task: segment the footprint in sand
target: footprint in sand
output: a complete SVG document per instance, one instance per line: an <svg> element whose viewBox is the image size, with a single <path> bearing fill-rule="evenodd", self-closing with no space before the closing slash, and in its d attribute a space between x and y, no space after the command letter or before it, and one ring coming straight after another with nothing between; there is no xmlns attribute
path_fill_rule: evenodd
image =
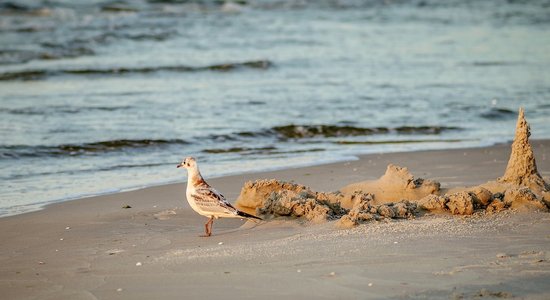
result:
<svg viewBox="0 0 550 300"><path fill-rule="evenodd" d="M155 219L160 220L167 220L171 218L173 216L177 214L175 210L166 210L159 212L155 214L154 215Z"/></svg>

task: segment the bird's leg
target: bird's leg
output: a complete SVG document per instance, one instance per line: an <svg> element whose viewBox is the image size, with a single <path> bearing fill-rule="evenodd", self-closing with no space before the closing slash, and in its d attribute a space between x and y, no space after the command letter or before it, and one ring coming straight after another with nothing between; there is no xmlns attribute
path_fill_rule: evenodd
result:
<svg viewBox="0 0 550 300"><path fill-rule="evenodd" d="M212 228L214 219L214 215L213 217L212 215L207 223L209 224L209 229L208 227L206 234L208 235L206 236L211 236L212 232Z"/></svg>
<svg viewBox="0 0 550 300"><path fill-rule="evenodd" d="M212 215L207 222L205 224L205 235L203 235L203 237L207 237L211 236L212 230L212 226L214 219L214 218Z"/></svg>
<svg viewBox="0 0 550 300"><path fill-rule="evenodd" d="M212 215L207 223L208 225L209 223L209 227L206 232L207 236L211 236L213 223L214 219L214 218Z"/></svg>

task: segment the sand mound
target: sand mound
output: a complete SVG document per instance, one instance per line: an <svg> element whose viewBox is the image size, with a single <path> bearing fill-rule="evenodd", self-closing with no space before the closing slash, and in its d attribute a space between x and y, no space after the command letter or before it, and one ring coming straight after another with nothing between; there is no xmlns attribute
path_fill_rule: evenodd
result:
<svg viewBox="0 0 550 300"><path fill-rule="evenodd" d="M257 208L257 212L262 215L284 216L297 217L302 217L309 221L315 222L317 223L329 220L334 220L339 218L348 211L342 208L338 203L333 203L318 197L318 193L307 191L302 191L298 193L290 190L282 190L277 192L272 192L268 198L264 201L262 206Z"/></svg>
<svg viewBox="0 0 550 300"><path fill-rule="evenodd" d="M458 215L469 215L473 214L475 210L484 210L488 213L493 213L508 209L514 209L518 211L549 211L550 203L540 196L537 196L531 189L524 187L510 186L502 192L491 193L491 191L480 186L476 186L466 190L440 196L434 195L429 195L417 201L419 208L433 212L447 212Z"/></svg>
<svg viewBox="0 0 550 300"><path fill-rule="evenodd" d="M309 198L314 198L320 201L328 203L337 204L346 209L351 209L359 201L363 201L365 194L360 192L356 193L344 194L340 192L329 193L315 192L308 187L302 185L289 182L281 181L274 179L264 179L251 182L253 181L246 182L242 189L240 194L236 201L236 205L241 208L254 210L267 206L266 201L271 197L273 193L283 193L288 197L296 197L296 195L309 195ZM367 197L373 197L371 195Z"/></svg>
<svg viewBox="0 0 550 300"><path fill-rule="evenodd" d="M443 195L444 196L430 195L417 201L420 208L430 211L439 212L443 212L447 211L453 214L460 215L469 215L473 214L474 210L474 204L479 201L475 194L471 192L464 191L456 193Z"/></svg>
<svg viewBox="0 0 550 300"><path fill-rule="evenodd" d="M247 182L243 188L237 202L240 207L255 208L257 214L265 216L302 218L313 223L319 223L331 220L339 220L338 226L346 228L372 220L407 218L413 217L416 209L416 204L405 201L397 203L375 204L373 194L355 192L351 194L314 192L306 186L275 180L260 180L255 182Z"/></svg>
<svg viewBox="0 0 550 300"><path fill-rule="evenodd" d="M256 209L264 206L264 203L273 192L289 191L296 194L303 191L313 193L308 187L301 185L277 180L273 179L269 180L260 180L252 182L250 181L246 182L242 189L240 194L236 202L236 206L243 208Z"/></svg>
<svg viewBox="0 0 550 300"><path fill-rule="evenodd" d="M436 212L446 211L456 214L466 215L472 214L474 209L484 209L489 213L495 213L509 208L521 211L548 211L550 207L549 186L538 173L534 156L529 140L530 133L529 126L524 117L524 110L520 108L511 155L504 175L495 181L490 181L481 185L462 189L455 189L460 191L440 196L430 195L418 201L420 208Z"/></svg>
<svg viewBox="0 0 550 300"><path fill-rule="evenodd" d="M472 215L476 210L494 213L507 209L514 209L520 211L550 211L550 189L538 172L529 140L529 126L525 120L523 109L520 109L512 151L505 174L496 181L491 181L477 186L466 188L456 188L440 196L440 182L415 177L405 168L389 164L384 175L377 180L355 183L342 188L340 192L328 193L315 192L303 185L275 180L261 180L246 183L236 203L239 207L255 210L259 214L266 216L282 216L300 218L313 222L323 222L329 220L338 220L337 226L347 228L372 220L412 218L418 212L418 208L432 212L449 213L456 215Z"/></svg>
<svg viewBox="0 0 550 300"><path fill-rule="evenodd" d="M506 190L504 194L504 199L503 199L505 206L514 209L521 211L532 211L537 210L544 211L548 211L548 208L542 198L536 195L530 188L520 187Z"/></svg>
<svg viewBox="0 0 550 300"><path fill-rule="evenodd" d="M493 196L493 194L487 189L481 186L477 186L470 188L469 192L473 197L474 203L474 207L477 208L482 208L486 207L491 203Z"/></svg>
<svg viewBox="0 0 550 300"><path fill-rule="evenodd" d="M550 191L550 186L546 183L538 172L534 155L529 140L530 132L530 128L524 116L524 112L523 108L520 108L516 128L515 136L512 146L512 150L506 170L504 175L498 179L498 182L503 183L508 183L514 185L527 187L540 193Z"/></svg>
<svg viewBox="0 0 550 300"><path fill-rule="evenodd" d="M367 192L373 194L376 202L380 204L398 201L403 199L412 200L420 199L431 194L437 194L440 190L440 183L435 181L427 180L420 178L416 178L405 168L389 164L385 173L382 177L377 180L371 181L367 181L351 184L341 189L341 193L348 194L358 191Z"/></svg>
<svg viewBox="0 0 550 300"><path fill-rule="evenodd" d="M414 203L405 200L400 202L377 205L369 201L359 202L345 215L340 218L336 225L341 228L350 228L362 223L376 220L377 221L387 218L392 219L403 219L414 218L418 206Z"/></svg>
<svg viewBox="0 0 550 300"><path fill-rule="evenodd" d="M531 211L535 210L544 211L548 211L550 207L550 185L544 181L542 177L538 172L534 155L529 139L530 135L530 129L529 125L525 119L523 108L520 108L516 127L515 137L511 147L511 153L504 176L497 179L497 181L491 181L481 185L493 193L493 199L497 199L502 202L492 203L488 209L492 211L498 211L503 209L510 208L522 211Z"/></svg>

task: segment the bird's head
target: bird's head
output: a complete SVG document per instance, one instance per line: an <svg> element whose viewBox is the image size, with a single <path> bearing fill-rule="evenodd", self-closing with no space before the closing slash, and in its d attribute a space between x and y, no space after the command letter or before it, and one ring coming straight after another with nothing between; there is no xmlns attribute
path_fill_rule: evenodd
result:
<svg viewBox="0 0 550 300"><path fill-rule="evenodd" d="M197 164L195 158L191 157L186 157L181 163L177 165L177 168L183 168L190 169L196 168Z"/></svg>

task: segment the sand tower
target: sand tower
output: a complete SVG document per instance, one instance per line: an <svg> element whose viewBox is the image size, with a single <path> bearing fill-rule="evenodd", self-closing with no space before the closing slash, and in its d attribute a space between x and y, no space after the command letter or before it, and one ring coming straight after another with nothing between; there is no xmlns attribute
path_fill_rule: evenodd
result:
<svg viewBox="0 0 550 300"><path fill-rule="evenodd" d="M542 177L538 172L532 148L529 142L530 128L524 116L524 109L520 107L516 128L514 140L512 144L512 150L504 176L500 177L497 181L504 183L508 183L520 186L524 186L539 191L549 191L550 187L544 181Z"/></svg>

